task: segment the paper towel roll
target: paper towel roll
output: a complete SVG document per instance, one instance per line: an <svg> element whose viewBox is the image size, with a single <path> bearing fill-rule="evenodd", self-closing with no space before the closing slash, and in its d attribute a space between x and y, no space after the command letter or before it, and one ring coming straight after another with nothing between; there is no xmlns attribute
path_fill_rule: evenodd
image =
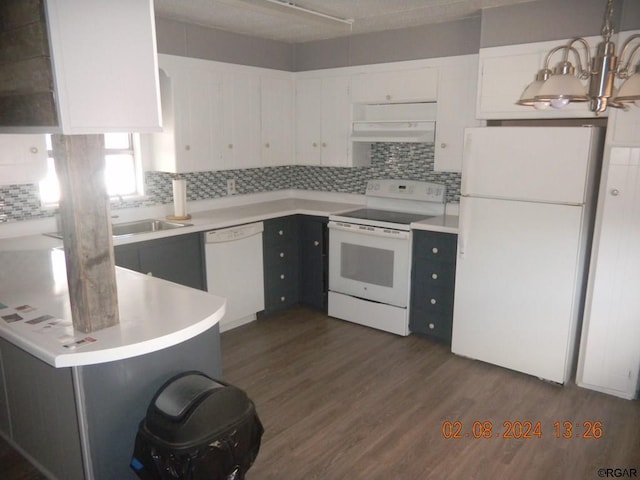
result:
<svg viewBox="0 0 640 480"><path fill-rule="evenodd" d="M173 190L174 212L174 216L177 218L183 218L187 216L186 205L187 202L186 181L185 179L173 179Z"/></svg>

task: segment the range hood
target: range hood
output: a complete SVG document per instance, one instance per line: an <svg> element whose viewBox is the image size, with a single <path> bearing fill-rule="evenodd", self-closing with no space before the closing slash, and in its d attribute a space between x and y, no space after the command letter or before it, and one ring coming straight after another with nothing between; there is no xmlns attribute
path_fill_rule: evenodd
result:
<svg viewBox="0 0 640 480"><path fill-rule="evenodd" d="M377 104L354 104L351 140L355 142L386 142L433 143L435 136L435 123L437 108L436 103L430 102L423 103Z"/></svg>
<svg viewBox="0 0 640 480"><path fill-rule="evenodd" d="M435 122L431 121L399 121L395 122L385 121L355 121L353 125L351 140L355 142L395 142L418 143L433 143L435 136Z"/></svg>

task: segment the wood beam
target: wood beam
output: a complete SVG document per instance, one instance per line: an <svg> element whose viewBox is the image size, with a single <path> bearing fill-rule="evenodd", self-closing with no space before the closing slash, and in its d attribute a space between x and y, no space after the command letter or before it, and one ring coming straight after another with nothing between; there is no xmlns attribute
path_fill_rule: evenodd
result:
<svg viewBox="0 0 640 480"><path fill-rule="evenodd" d="M52 139L56 170L61 187L60 211L73 325L75 329L87 333L115 325L119 323L118 307L109 199L104 179L105 164L103 135L53 135Z"/></svg>

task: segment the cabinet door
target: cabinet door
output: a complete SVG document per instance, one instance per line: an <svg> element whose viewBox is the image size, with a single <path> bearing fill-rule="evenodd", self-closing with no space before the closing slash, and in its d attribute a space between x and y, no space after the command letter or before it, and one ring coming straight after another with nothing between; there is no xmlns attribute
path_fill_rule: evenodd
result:
<svg viewBox="0 0 640 480"><path fill-rule="evenodd" d="M118 0L107 2L99 0L46 0L44 4L48 23L49 35L61 129L64 134L90 134L127 131L142 132L160 131L162 124L160 116L157 63L153 2L149 0L136 1Z"/></svg>
<svg viewBox="0 0 640 480"><path fill-rule="evenodd" d="M261 151L260 144L261 140L260 121L260 80L258 76L235 72L223 73L223 106L221 114L224 119L222 127L225 137L225 143L222 150L224 168L251 168L260 166Z"/></svg>
<svg viewBox="0 0 640 480"><path fill-rule="evenodd" d="M632 399L637 393L640 370L640 350L637 345L640 334L638 285L640 285L640 252L637 246L637 240L640 236L640 148L614 148L611 152L611 164L608 170L606 184L601 192L586 306L577 377L577 383L581 386Z"/></svg>
<svg viewBox="0 0 640 480"><path fill-rule="evenodd" d="M141 243L139 252L140 266L140 271L167 280L187 286L203 290L205 289L204 272L204 265L201 239L198 233L182 235Z"/></svg>
<svg viewBox="0 0 640 480"><path fill-rule="evenodd" d="M320 217L300 216L300 301L321 310L326 310L327 306L327 245L325 237L327 219Z"/></svg>
<svg viewBox="0 0 640 480"><path fill-rule="evenodd" d="M296 117L295 145L296 164L303 165L320 165L321 160L322 115L322 81L319 77L309 79L298 79L296 82L295 119Z"/></svg>
<svg viewBox="0 0 640 480"><path fill-rule="evenodd" d="M293 80L289 78L281 78L261 77L261 104L262 166L291 165L293 158Z"/></svg>
<svg viewBox="0 0 640 480"><path fill-rule="evenodd" d="M118 246L114 248L115 261L116 265L201 290L205 290L205 277L203 247L199 233L194 233Z"/></svg>
<svg viewBox="0 0 640 480"><path fill-rule="evenodd" d="M164 123L164 132L153 135L154 166L156 170L174 173L183 173L213 170L224 167L221 154L223 138L223 131L221 78L204 61L163 55L160 59L160 66L163 72L160 76Z"/></svg>
<svg viewBox="0 0 640 480"><path fill-rule="evenodd" d="M321 166L350 166L349 149L350 144L351 106L349 99L349 91L350 77L330 77L322 79L322 103L321 110L322 114L321 125Z"/></svg>
<svg viewBox="0 0 640 480"><path fill-rule="evenodd" d="M364 73L353 76L353 86L352 99L354 103L372 103L424 101L436 101L438 82L438 73L436 68L420 68L417 69L375 73Z"/></svg>
<svg viewBox="0 0 640 480"><path fill-rule="evenodd" d="M5 134L0 136L0 185L34 183L43 179L47 173L47 150L44 135L17 135Z"/></svg>
<svg viewBox="0 0 640 480"><path fill-rule="evenodd" d="M477 55L467 57L455 57L461 59L454 64L444 66L440 68L437 108L437 117L435 139L435 171L461 171L465 128L479 126L481 122L475 119L475 101L477 82Z"/></svg>

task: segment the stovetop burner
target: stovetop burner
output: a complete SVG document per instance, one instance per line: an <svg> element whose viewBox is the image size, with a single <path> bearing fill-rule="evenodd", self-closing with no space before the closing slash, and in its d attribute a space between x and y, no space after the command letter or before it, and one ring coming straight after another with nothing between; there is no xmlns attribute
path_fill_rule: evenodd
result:
<svg viewBox="0 0 640 480"><path fill-rule="evenodd" d="M340 217L383 222L406 225L432 217L432 215L420 214L376 209L364 208L339 214Z"/></svg>

